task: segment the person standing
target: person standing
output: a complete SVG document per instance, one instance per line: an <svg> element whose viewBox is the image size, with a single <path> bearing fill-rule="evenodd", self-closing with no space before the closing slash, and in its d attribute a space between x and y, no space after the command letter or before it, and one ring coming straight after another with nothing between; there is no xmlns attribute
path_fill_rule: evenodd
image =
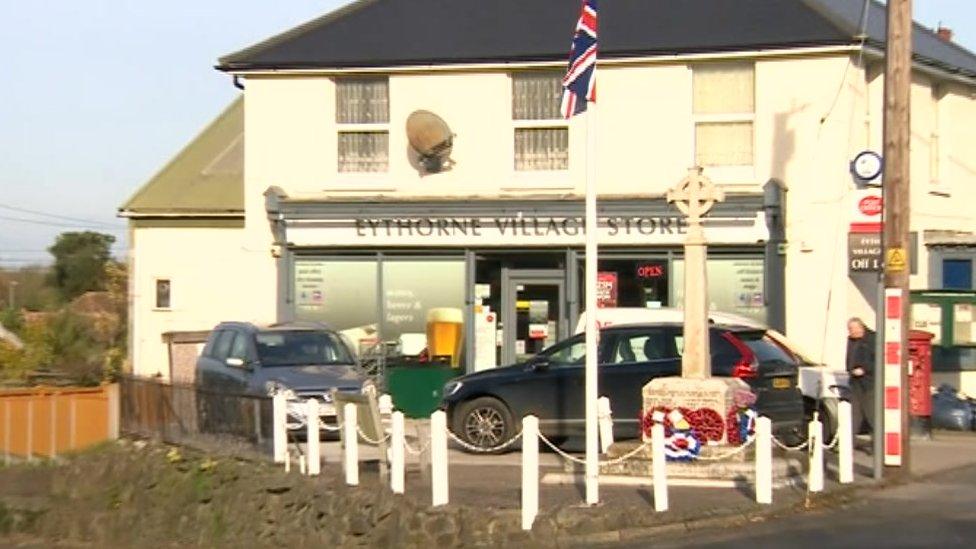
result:
<svg viewBox="0 0 976 549"><path fill-rule="evenodd" d="M861 426L866 423L869 429L873 427L874 421L874 382L875 348L875 333L869 329L860 318L854 317L847 322L848 336L846 355L846 369L849 374L849 386L851 390L851 398L854 434L862 432Z"/></svg>

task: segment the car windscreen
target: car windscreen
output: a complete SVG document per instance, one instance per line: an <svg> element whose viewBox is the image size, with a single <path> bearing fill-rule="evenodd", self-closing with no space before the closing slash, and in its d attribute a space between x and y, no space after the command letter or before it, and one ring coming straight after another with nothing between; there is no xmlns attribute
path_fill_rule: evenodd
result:
<svg viewBox="0 0 976 549"><path fill-rule="evenodd" d="M347 349L338 336L327 332L305 331L275 331L258 333L255 337L257 350L262 366L268 367L306 365L353 364L354 362Z"/></svg>
<svg viewBox="0 0 976 549"><path fill-rule="evenodd" d="M539 353L538 357L545 357L553 365L567 365L582 364L585 359L585 339L581 337L574 337L573 339L557 343L545 349Z"/></svg>
<svg viewBox="0 0 976 549"><path fill-rule="evenodd" d="M771 338L762 331L748 332L736 332L735 336L741 340L755 355L759 363L774 362L781 362L791 364L797 364L797 358L785 350Z"/></svg>

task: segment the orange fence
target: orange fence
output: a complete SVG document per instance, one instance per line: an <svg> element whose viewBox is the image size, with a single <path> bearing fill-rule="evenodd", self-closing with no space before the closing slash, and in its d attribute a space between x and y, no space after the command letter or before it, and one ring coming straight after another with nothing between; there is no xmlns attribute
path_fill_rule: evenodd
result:
<svg viewBox="0 0 976 549"><path fill-rule="evenodd" d="M93 388L32 388L0 391L0 451L8 463L13 457L30 459L37 456L54 457L61 453L84 448L106 440L119 438L119 386L114 384Z"/></svg>

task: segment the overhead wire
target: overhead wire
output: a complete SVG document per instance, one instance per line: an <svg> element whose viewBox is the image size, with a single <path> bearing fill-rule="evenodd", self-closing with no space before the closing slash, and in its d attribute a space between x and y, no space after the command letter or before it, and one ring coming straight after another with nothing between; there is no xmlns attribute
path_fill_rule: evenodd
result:
<svg viewBox="0 0 976 549"><path fill-rule="evenodd" d="M827 348L827 340L829 336L830 320L830 312L833 301L833 295L834 277L836 272L838 248L837 244L842 224L846 221L843 216L837 216L834 228L833 253L830 270L830 282L828 286L822 340L820 347L820 361L825 363ZM867 38L867 27L869 19L869 10L872 0L864 0L860 18L857 38L860 42L858 53L858 68L863 65L864 48ZM832 114L839 100L843 88L847 81L853 58L849 56L844 72L833 100L828 110L820 120L820 124L817 133L817 140L819 143L824 125ZM848 150L850 147L850 134L852 130L849 125L848 134ZM853 113L848 123L853 125ZM843 200L847 193L843 193L841 199Z"/></svg>
<svg viewBox="0 0 976 549"><path fill-rule="evenodd" d="M82 228L96 230L121 232L126 229L124 226L113 226L106 224L98 225L87 223L73 223L50 221L4 216L0 216L0 220L22 223L27 223L48 226L52 226L64 228Z"/></svg>
<svg viewBox="0 0 976 549"><path fill-rule="evenodd" d="M78 223L82 223L95 226L95 225L116 228L120 228L122 224L115 224L89 219L66 216L58 214L14 206L6 204L0 204L0 208L12 211L67 221Z"/></svg>

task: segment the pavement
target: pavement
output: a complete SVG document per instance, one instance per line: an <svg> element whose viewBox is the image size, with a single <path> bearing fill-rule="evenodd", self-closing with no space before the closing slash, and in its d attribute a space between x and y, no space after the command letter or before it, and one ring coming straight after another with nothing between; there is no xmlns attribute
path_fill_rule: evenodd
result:
<svg viewBox="0 0 976 549"><path fill-rule="evenodd" d="M787 520L757 521L738 529L712 528L697 531L693 542L700 547L728 548L781 547L800 548L869 547L972 547L976 539L976 466L970 465L961 468L935 473L918 481L873 492L858 500L835 508L792 516ZM655 545L661 547L685 547L688 543L687 538L657 539ZM636 542L625 546L644 547L646 543Z"/></svg>
<svg viewBox="0 0 976 549"><path fill-rule="evenodd" d="M451 503L516 509L520 507L521 454L517 449L501 455L475 455L452 446L448 455L450 495ZM912 476L925 477L976 464L976 433L936 432L931 440L912 440ZM740 485L736 487L720 487L678 486L669 488L670 509L684 513L701 509L711 516L725 509L734 509L738 512L761 512L768 507L755 504L753 487ZM653 509L652 487L648 486L627 486L600 484L602 506ZM543 510L562 506L582 504L584 495L582 483L550 484L543 481L540 487L540 505ZM873 478L870 440L861 436L855 445L855 487L872 488L878 484ZM407 452L407 494L422 501L430 501L429 478L415 455ZM781 508L797 505L807 500L805 479L799 477L795 482L780 486L774 492L774 506ZM323 442L323 474L341 475L340 447L337 441ZM366 483L371 476L378 483L377 448L360 445L361 476ZM564 469L563 458L543 447L540 453L540 479L547 475L563 475ZM825 454L826 493L851 488L837 483L837 454L828 450ZM581 457L579 452L570 452Z"/></svg>

